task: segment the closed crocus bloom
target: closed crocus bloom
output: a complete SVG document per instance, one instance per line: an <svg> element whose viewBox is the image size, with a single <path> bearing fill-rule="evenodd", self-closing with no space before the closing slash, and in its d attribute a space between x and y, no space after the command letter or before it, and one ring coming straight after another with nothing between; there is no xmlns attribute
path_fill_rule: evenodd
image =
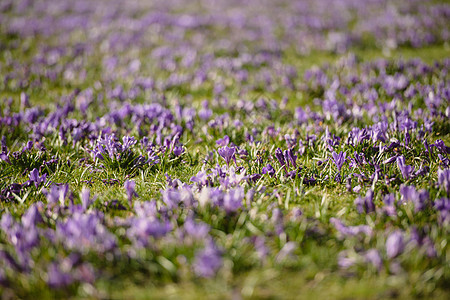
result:
<svg viewBox="0 0 450 300"><path fill-rule="evenodd" d="M284 153L285 159L287 158L293 166L295 168L297 168L296 159L297 161L297 156L293 153L292 149L288 149L287 151L286 149Z"/></svg>
<svg viewBox="0 0 450 300"><path fill-rule="evenodd" d="M283 165L283 168L286 164L285 157L282 150L279 148L277 148L275 152L275 156L279 162L282 167Z"/></svg>

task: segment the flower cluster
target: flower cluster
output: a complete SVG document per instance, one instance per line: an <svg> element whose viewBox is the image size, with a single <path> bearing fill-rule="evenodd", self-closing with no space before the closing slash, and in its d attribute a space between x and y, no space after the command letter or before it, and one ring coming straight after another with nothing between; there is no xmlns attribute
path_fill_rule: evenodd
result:
<svg viewBox="0 0 450 300"><path fill-rule="evenodd" d="M316 0L294 1L249 0L238 5L232 1L129 1L53 1L4 0L0 5L0 89L3 97L0 102L0 294L20 298L41 295L58 297L104 298L127 283L156 287L181 285L232 286L233 296L222 298L256 297L260 282L314 278L314 285L321 285L323 274L331 274L325 284L348 280L349 276L385 287L384 278L389 278L389 296L407 288L407 293L432 297L435 289L447 294L450 211L450 62L447 51L450 6L440 1L388 1ZM427 60L397 58L415 53Z"/></svg>

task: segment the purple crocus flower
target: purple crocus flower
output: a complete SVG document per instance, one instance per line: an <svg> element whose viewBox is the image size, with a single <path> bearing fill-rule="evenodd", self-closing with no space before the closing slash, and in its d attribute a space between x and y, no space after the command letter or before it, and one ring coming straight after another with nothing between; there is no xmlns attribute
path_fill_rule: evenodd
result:
<svg viewBox="0 0 450 300"><path fill-rule="evenodd" d="M410 242L416 245L413 246L418 246L424 248L426 253L428 257L436 257L437 253L432 240L421 231L419 231L414 225L411 230L410 237Z"/></svg>
<svg viewBox="0 0 450 300"><path fill-rule="evenodd" d="M229 164L232 158L233 159L235 160L235 148L233 147L224 146L224 147L218 149L218 152L221 157L225 159L227 165L229 168Z"/></svg>
<svg viewBox="0 0 450 300"><path fill-rule="evenodd" d="M35 168L30 172L29 177L29 182L34 184L37 189L38 187L41 183L45 183L46 181L47 174L43 174L42 176L39 176L39 172L38 169Z"/></svg>
<svg viewBox="0 0 450 300"><path fill-rule="evenodd" d="M296 242L290 241L289 243L288 241L278 253L275 258L275 261L279 263L288 258L293 256L294 251L296 250L298 246Z"/></svg>
<svg viewBox="0 0 450 300"><path fill-rule="evenodd" d="M249 178L252 182L257 182L262 176L261 174L257 173L250 175Z"/></svg>
<svg viewBox="0 0 450 300"><path fill-rule="evenodd" d="M395 204L395 198L394 194L389 194L384 196L383 201L385 206L383 207L383 211L389 216L396 216L397 214Z"/></svg>
<svg viewBox="0 0 450 300"><path fill-rule="evenodd" d="M262 174L269 174L271 177L275 175L275 169L270 165L272 164L267 164L267 166L263 167L262 170Z"/></svg>
<svg viewBox="0 0 450 300"><path fill-rule="evenodd" d="M127 194L128 200L130 207L132 206L132 200L133 196L138 197L138 195L135 189L136 184L134 180L127 180L124 182L124 186L126 190Z"/></svg>
<svg viewBox="0 0 450 300"><path fill-rule="evenodd" d="M357 263L357 258L354 256L350 256L348 252L349 251L343 250L345 251L341 251L338 255L338 264L340 268L347 269L351 267Z"/></svg>
<svg viewBox="0 0 450 300"><path fill-rule="evenodd" d="M21 219L22 223L25 228L29 228L34 227L39 223L43 222L43 219L40 213L38 208L38 204L37 204L30 206L30 207L24 214ZM39 202L41 205L42 207L42 202Z"/></svg>
<svg viewBox="0 0 450 300"><path fill-rule="evenodd" d="M448 198L441 198L436 200L434 204L435 209L440 213L440 221L444 223L445 222L450 221L450 199Z"/></svg>
<svg viewBox="0 0 450 300"><path fill-rule="evenodd" d="M437 173L438 173L438 182L439 186L443 188L447 193L447 195L450 195L450 169L445 169L443 170L439 169Z"/></svg>
<svg viewBox="0 0 450 300"><path fill-rule="evenodd" d="M195 239L200 240L201 240L205 239L208 235L210 228L208 224L201 222L200 223L196 223L192 218L188 218L185 222L183 227L187 234Z"/></svg>
<svg viewBox="0 0 450 300"><path fill-rule="evenodd" d="M242 208L242 201L245 195L244 190L242 187L241 187L234 189L230 190L227 194L224 195L223 202L223 206L225 209L227 213L233 212L237 211L241 206Z"/></svg>
<svg viewBox="0 0 450 300"><path fill-rule="evenodd" d="M438 154L439 163L444 167L447 168L450 166L450 161L449 159L445 157L440 154ZM0 157L1 159L1 155L0 153Z"/></svg>
<svg viewBox="0 0 450 300"><path fill-rule="evenodd" d="M285 168L286 162L285 157L282 150L279 148L277 148L275 152L275 156L279 162L281 166Z"/></svg>
<svg viewBox="0 0 450 300"><path fill-rule="evenodd" d="M269 250L265 244L265 238L261 236L253 236L251 239L254 245L255 250L260 260L265 260L269 253Z"/></svg>
<svg viewBox="0 0 450 300"><path fill-rule="evenodd" d="M444 142L440 139L437 139L434 144L437 149L443 154L450 154L450 147L446 146Z"/></svg>
<svg viewBox="0 0 450 300"><path fill-rule="evenodd" d="M194 271L198 276L203 277L211 277L215 275L222 265L221 251L216 247L212 241L210 241L206 244L205 248L196 254L194 263L193 267Z"/></svg>
<svg viewBox="0 0 450 300"><path fill-rule="evenodd" d="M87 213L79 211L74 211L67 220L57 222L55 234L56 234L56 239L61 242L64 247L68 249L75 250L85 253L92 250L103 253L111 250L117 246L116 236L109 231L103 224L103 216L99 213Z"/></svg>
<svg viewBox="0 0 450 300"><path fill-rule="evenodd" d="M392 163L396 161L398 156L396 155L395 155L391 157L382 162L382 164L388 164Z"/></svg>
<svg viewBox="0 0 450 300"><path fill-rule="evenodd" d="M402 174L403 178L406 180L410 179L412 174L414 170L414 167L405 164L405 160L403 156L399 156L398 158L397 156L397 165Z"/></svg>
<svg viewBox="0 0 450 300"><path fill-rule="evenodd" d="M61 185L63 186L58 186L54 184L54 185L51 186L50 191L45 190L42 192L46 195L48 203L53 205L58 203L63 206L64 206L64 201L69 191L69 187L67 184Z"/></svg>
<svg viewBox="0 0 450 300"><path fill-rule="evenodd" d="M367 262L372 264L376 269L380 271L382 267L383 263L380 253L375 249L369 249L364 255L364 257Z"/></svg>
<svg viewBox="0 0 450 300"><path fill-rule="evenodd" d="M90 189L84 187L81 192L80 197L81 198L82 206L83 210L87 210L92 203L93 203L94 199L91 199L90 196Z"/></svg>
<svg viewBox="0 0 450 300"><path fill-rule="evenodd" d="M130 226L127 231L127 237L134 242L135 245L139 247L145 247L148 245L150 236L157 238L164 236L171 231L172 227L169 222L162 222L158 220L153 220L147 217L135 217L130 220Z"/></svg>
<svg viewBox="0 0 450 300"><path fill-rule="evenodd" d="M293 168L297 168L296 159L297 161L297 156L293 153L292 149L289 149L284 151L284 156L286 161L290 161L290 163L295 167Z"/></svg>
<svg viewBox="0 0 450 300"><path fill-rule="evenodd" d="M386 251L388 258L393 258L397 256L403 252L404 248L404 238L402 233L399 229L390 234L386 241Z"/></svg>
<svg viewBox="0 0 450 300"><path fill-rule="evenodd" d="M342 236L346 237L351 236L355 236L361 234L363 234L367 236L371 236L372 234L372 229L367 225L350 226L346 226L342 221L336 218L331 218L329 223L333 224L336 229Z"/></svg>
<svg viewBox="0 0 450 300"><path fill-rule="evenodd" d="M338 169L339 173L340 172L345 161L346 157L346 152L342 152L342 150L338 155L334 150L332 153L332 160Z"/></svg>
<svg viewBox="0 0 450 300"><path fill-rule="evenodd" d="M208 176L206 172L204 171L199 171L198 173L190 178L190 181L198 183L201 186L207 185L209 181L210 181Z"/></svg>
<svg viewBox="0 0 450 300"><path fill-rule="evenodd" d="M228 145L230 140L228 136L226 134L222 139L218 139L216 142L217 145L223 147L227 146Z"/></svg>
<svg viewBox="0 0 450 300"><path fill-rule="evenodd" d="M173 150L173 154L177 157L184 153L184 148L181 146L175 146Z"/></svg>
<svg viewBox="0 0 450 300"><path fill-rule="evenodd" d="M369 213L375 211L375 206L373 200L373 192L372 190L368 190L365 197L359 197L355 200L355 204L359 213L364 213L362 212Z"/></svg>
<svg viewBox="0 0 450 300"><path fill-rule="evenodd" d="M11 164L11 162L9 158L7 153L3 152L1 153L0 154L0 161L4 161L8 163L9 164Z"/></svg>
<svg viewBox="0 0 450 300"><path fill-rule="evenodd" d="M417 191L415 187L411 186L401 185L400 187L400 191L402 203L405 203L409 201L414 202L415 212L423 210L426 206L429 200L429 195L428 191L424 190Z"/></svg>
<svg viewBox="0 0 450 300"><path fill-rule="evenodd" d="M64 272L60 269L59 264L53 263L49 266L47 274L47 284L52 288L59 288L67 286L74 282L74 278L73 277L70 273Z"/></svg>

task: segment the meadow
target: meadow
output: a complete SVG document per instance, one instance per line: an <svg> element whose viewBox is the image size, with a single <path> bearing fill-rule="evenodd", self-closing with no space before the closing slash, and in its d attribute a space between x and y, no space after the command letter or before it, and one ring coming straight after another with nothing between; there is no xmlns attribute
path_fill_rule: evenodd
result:
<svg viewBox="0 0 450 300"><path fill-rule="evenodd" d="M362 299L448 299L450 295L450 73L450 5L447 1L391 0L279 0L156 0L152 1L84 0L1 0L0 7L0 293L2 299Z"/></svg>

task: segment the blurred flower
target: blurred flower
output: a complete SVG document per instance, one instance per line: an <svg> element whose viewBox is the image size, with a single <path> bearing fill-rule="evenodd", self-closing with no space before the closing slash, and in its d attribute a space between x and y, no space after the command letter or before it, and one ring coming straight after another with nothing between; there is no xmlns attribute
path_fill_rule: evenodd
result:
<svg viewBox="0 0 450 300"><path fill-rule="evenodd" d="M393 258L397 256L403 252L404 248L404 240L403 235L401 231L397 230L398 231L395 231L389 235L386 241L386 249L387 257L389 258Z"/></svg>
<svg viewBox="0 0 450 300"><path fill-rule="evenodd" d="M450 195L450 169L443 169L445 170L439 169L438 172L438 182L441 187L447 192L447 195Z"/></svg>
<svg viewBox="0 0 450 300"><path fill-rule="evenodd" d="M206 243L205 248L196 254L195 259L193 266L193 269L196 274L201 277L211 277L215 275L222 265L222 261L221 252L214 244L211 240Z"/></svg>
<svg viewBox="0 0 450 300"><path fill-rule="evenodd" d="M47 284L52 288L60 288L65 287L73 283L74 282L74 278L73 277L69 272L65 272L61 270L60 265L57 263L53 263L48 267L47 276Z"/></svg>
<svg viewBox="0 0 450 300"><path fill-rule="evenodd" d="M333 224L336 229L342 236L346 237L351 236L355 236L361 234L368 235L366 236L371 236L372 234L372 229L367 225L351 226L347 226L340 220L336 218L331 218L329 223Z"/></svg>
<svg viewBox="0 0 450 300"><path fill-rule="evenodd" d="M126 180L124 183L124 187L125 187L128 199L128 201L131 208L132 205L132 200L133 196L138 197L138 195L135 189L136 184L134 180Z"/></svg>
<svg viewBox="0 0 450 300"><path fill-rule="evenodd" d="M365 197L359 197L355 200L355 204L357 209L359 213L364 213L362 212L369 213L375 211L375 206L373 200L374 193L373 192L370 188L366 193Z"/></svg>
<svg viewBox="0 0 450 300"><path fill-rule="evenodd" d="M377 270L381 270L383 263L382 259L377 249L370 249L364 253L364 257L366 261L372 264Z"/></svg>

